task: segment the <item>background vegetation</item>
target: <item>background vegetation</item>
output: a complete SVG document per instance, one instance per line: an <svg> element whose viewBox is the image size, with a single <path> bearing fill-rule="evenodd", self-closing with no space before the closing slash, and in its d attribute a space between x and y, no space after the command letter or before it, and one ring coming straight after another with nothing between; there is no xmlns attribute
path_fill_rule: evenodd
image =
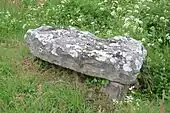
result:
<svg viewBox="0 0 170 113"><path fill-rule="evenodd" d="M169 0L46 0L0 0L0 113L18 113L22 112L31 113L36 113L40 112L45 113L92 113L96 112L101 113L113 113L113 111L117 113L159 113L160 110L163 113L163 107L167 113L170 112L168 105L170 106L170 4ZM97 92L98 87L92 83L100 83L103 81L89 78L86 81L84 75L59 67L35 61L25 45L23 37L26 31L31 28L35 28L42 25L61 26L73 26L83 30L87 30L100 37L106 38L118 35L128 35L138 40L142 41L148 51L148 55L142 70L138 76L139 86L129 94L125 102L120 102L110 101ZM163 97L162 101L159 100Z"/></svg>

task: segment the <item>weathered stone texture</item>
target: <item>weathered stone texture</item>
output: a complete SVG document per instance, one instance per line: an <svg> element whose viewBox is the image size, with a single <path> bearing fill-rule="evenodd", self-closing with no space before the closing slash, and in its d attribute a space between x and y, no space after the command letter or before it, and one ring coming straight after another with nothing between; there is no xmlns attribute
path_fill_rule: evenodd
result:
<svg viewBox="0 0 170 113"><path fill-rule="evenodd" d="M140 42L129 37L119 36L114 37L106 39L102 39L95 36L89 32L85 31L81 31L74 28L54 28L50 26L43 26L36 29L32 29L28 30L25 36L26 43L27 43L30 50L33 55L39 58L54 64L64 67L92 76L104 78L118 83L125 84L131 84L136 81L136 75L140 70L144 60L147 53L144 47Z"/></svg>

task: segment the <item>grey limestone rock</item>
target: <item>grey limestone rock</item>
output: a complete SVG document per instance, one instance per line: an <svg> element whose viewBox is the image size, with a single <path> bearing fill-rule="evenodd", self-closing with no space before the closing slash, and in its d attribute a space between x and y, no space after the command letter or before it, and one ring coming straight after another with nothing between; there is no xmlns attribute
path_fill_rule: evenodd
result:
<svg viewBox="0 0 170 113"><path fill-rule="evenodd" d="M41 59L57 65L77 71L91 76L103 78L107 79L111 81L125 85L133 84L136 80L136 75L140 70L147 53L146 49L144 47L141 42L129 37L123 36L116 36L111 38L105 39L99 38L87 31L81 31L77 29L72 27L64 28L60 28L48 26L42 26L35 29L29 29L25 35L25 39L28 46L32 54L37 57Z"/></svg>

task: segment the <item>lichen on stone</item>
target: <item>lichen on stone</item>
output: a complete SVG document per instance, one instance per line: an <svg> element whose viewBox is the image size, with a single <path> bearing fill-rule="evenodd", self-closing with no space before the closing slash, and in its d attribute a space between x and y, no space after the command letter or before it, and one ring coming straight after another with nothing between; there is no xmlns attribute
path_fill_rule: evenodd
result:
<svg viewBox="0 0 170 113"><path fill-rule="evenodd" d="M115 81L122 84L130 84L137 80L135 74L139 72L143 64L143 62L147 54L147 52L141 42L134 39L130 37L122 36L117 36L106 39L99 38L91 33L87 31L82 31L72 27L64 28L60 28L48 26L44 26L37 28L28 30L25 36L26 43L28 44L30 50L33 55L54 64L69 68L76 71L92 76L96 75L98 77L107 79L111 81Z"/></svg>

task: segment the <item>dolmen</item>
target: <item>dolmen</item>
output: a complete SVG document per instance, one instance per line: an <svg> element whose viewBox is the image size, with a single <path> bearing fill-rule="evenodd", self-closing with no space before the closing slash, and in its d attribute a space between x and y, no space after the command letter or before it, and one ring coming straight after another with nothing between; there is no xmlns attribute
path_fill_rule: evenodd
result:
<svg viewBox="0 0 170 113"><path fill-rule="evenodd" d="M147 52L145 48L140 41L138 41L130 37L124 36L117 36L105 39L99 38L91 33L87 31L82 31L77 29L73 27L58 27L46 26L42 26L35 29L30 29L26 32L25 37L26 44L27 44L30 51L34 56L39 58L50 63L58 65L65 68L68 68L77 72L79 72L89 76L92 76L106 79L110 81L107 86L101 88L101 91L108 95L110 97L114 99L121 99L126 93L130 85L135 83L137 78L137 73L139 73L145 59Z"/></svg>

